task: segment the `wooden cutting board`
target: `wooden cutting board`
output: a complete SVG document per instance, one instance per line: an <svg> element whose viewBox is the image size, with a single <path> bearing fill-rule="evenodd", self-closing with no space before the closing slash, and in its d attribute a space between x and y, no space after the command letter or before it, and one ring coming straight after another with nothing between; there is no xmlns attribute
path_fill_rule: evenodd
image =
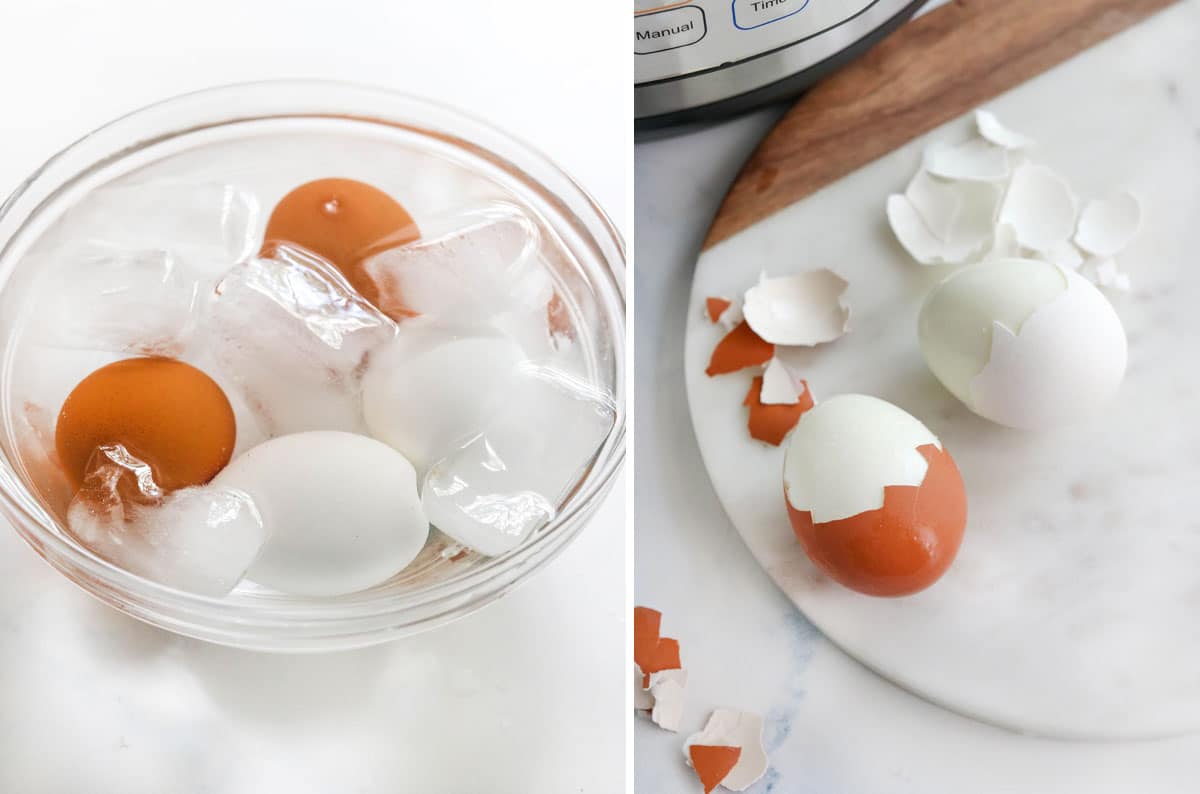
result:
<svg viewBox="0 0 1200 794"><path fill-rule="evenodd" d="M871 51L805 94L760 144L726 194L703 245L708 248L904 144L1172 4L1176 0L956 0L905 25Z"/></svg>

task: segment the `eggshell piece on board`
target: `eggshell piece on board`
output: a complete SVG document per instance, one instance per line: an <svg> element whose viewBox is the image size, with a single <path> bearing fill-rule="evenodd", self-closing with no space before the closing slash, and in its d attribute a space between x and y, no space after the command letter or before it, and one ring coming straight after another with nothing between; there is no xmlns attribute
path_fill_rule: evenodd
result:
<svg viewBox="0 0 1200 794"><path fill-rule="evenodd" d="M835 340L847 331L850 312L841 299L848 286L846 281L828 269L819 269L776 278L762 277L757 285L746 291L743 309L745 320L756 334L766 342L778 345L812 346Z"/></svg>
<svg viewBox="0 0 1200 794"><path fill-rule="evenodd" d="M999 213L998 222L1013 226L1018 241L1023 247L1042 252L1047 251L1063 241L1070 239L1076 229L1077 201L1074 193L1064 178L1043 164L1023 163L1015 169Z"/></svg>
<svg viewBox="0 0 1200 794"><path fill-rule="evenodd" d="M1003 125L995 115L989 111L979 108L975 113L975 120L977 129L982 138L997 146L1011 150L1018 150L1032 147L1036 143L1032 138L1012 130Z"/></svg>
<svg viewBox="0 0 1200 794"><path fill-rule="evenodd" d="M719 341L713 352L706 373L710 376L734 372L750 367L764 364L771 359L775 351L775 346L765 341L754 332L744 320Z"/></svg>
<svg viewBox="0 0 1200 794"><path fill-rule="evenodd" d="M778 447L799 421L803 414L814 406L814 401L806 382L800 381L803 389L794 404L764 404L761 400L763 385L763 376L756 376L752 381L750 389L743 403L749 408L748 426L751 437Z"/></svg>
<svg viewBox="0 0 1200 794"><path fill-rule="evenodd" d="M1136 197L1126 191L1110 198L1093 200L1086 205L1081 214L1074 242L1081 248L1098 257L1113 257L1126 247L1138 233L1141 223L1141 207Z"/></svg>
<svg viewBox="0 0 1200 794"><path fill-rule="evenodd" d="M705 306L706 313L710 321L715 324L719 322L723 314L731 307L732 303L730 300L720 297L710 297L706 299Z"/></svg>
<svg viewBox="0 0 1200 794"><path fill-rule="evenodd" d="M948 180L977 181L1003 181L1009 174L1009 168L1007 150L982 138L973 138L965 142L954 144L936 141L925 150L923 168L933 175Z"/></svg>

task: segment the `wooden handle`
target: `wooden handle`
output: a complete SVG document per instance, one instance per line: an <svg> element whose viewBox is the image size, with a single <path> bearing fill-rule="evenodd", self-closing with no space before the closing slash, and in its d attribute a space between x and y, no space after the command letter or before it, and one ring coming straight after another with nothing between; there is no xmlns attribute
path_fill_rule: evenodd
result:
<svg viewBox="0 0 1200 794"><path fill-rule="evenodd" d="M957 0L907 24L869 52L805 94L757 148L729 190L711 226L703 247L710 247L898 147L1172 4L1176 0Z"/></svg>

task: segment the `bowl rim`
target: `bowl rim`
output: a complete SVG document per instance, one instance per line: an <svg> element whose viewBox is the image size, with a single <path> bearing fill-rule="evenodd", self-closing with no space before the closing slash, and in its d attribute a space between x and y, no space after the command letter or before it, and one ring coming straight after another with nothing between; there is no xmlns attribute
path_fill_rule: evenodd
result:
<svg viewBox="0 0 1200 794"><path fill-rule="evenodd" d="M39 514L52 518L10 461L7 452L0 450L0 510L36 553L92 595L139 618L175 632L227 644L247 645L244 639L231 643L204 626L214 623L287 632L288 626L303 627L303 636L311 640L313 628L403 614L406 610L473 593L472 604L485 605L501 593L487 588L508 571L518 572L509 585L542 566L574 538L613 484L624 463L627 414L625 388L627 316L625 279L626 249L621 234L595 198L551 158L532 145L480 117L437 100L375 86L336 80L286 79L230 83L179 94L147 104L99 126L52 155L19 184L0 206L1 223L50 169L103 133L110 133L149 114L192 102L232 98L248 92L300 92L307 101L325 102L322 92L352 94L354 100L378 100L379 110L356 116L330 109L328 114L308 111L253 114L227 107L220 121L178 129L163 138L143 140L109 158L114 162L157 141L205 129L255 120L333 116L346 120L365 121L431 134L485 158L522 180L584 231L599 266L581 266L602 293L599 297L612 321L615 424L578 487L552 521L520 547L452 577L409 593L384 593L372 589L333 598L289 597L267 608L263 603L249 604L183 591L137 576L68 541ZM449 119L456 131L423 128L420 121L388 119L386 104L433 111ZM469 604L408 623L401 622L371 629L397 636L394 629L410 626L414 631L439 625L476 609ZM61 189L103 160L86 165L26 213L9 237L0 240L0 259L6 254L13 240ZM506 156L470 139L467 135L485 136L504 145ZM531 167L559 181L551 188L527 170Z"/></svg>

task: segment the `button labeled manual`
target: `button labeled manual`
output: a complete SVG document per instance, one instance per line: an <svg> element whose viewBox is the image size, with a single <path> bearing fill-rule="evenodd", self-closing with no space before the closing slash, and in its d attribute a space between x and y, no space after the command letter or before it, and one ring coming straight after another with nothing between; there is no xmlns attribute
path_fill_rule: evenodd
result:
<svg viewBox="0 0 1200 794"><path fill-rule="evenodd" d="M677 8L635 16L635 54L650 54L692 45L700 41L707 32L705 16L703 10L696 6L685 6Z"/></svg>
<svg viewBox="0 0 1200 794"><path fill-rule="evenodd" d="M748 30L772 23L793 15L803 10L808 4L810 0L734 0L732 8L734 26L742 30Z"/></svg>

